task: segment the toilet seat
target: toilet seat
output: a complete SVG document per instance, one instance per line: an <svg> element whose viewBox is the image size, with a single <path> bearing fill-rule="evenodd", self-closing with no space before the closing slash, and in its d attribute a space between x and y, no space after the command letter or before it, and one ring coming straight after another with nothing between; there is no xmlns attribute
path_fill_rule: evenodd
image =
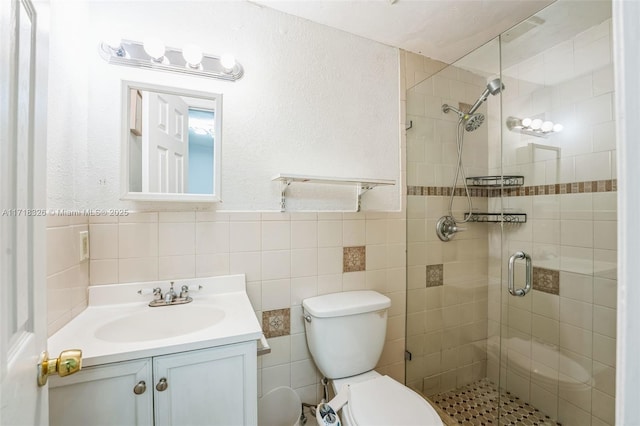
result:
<svg viewBox="0 0 640 426"><path fill-rule="evenodd" d="M423 398L415 392L407 387L387 376L380 376L372 379L349 384L349 401L342 411L344 416L348 417L348 424L366 426L428 426L442 425L441 419L433 407Z"/></svg>

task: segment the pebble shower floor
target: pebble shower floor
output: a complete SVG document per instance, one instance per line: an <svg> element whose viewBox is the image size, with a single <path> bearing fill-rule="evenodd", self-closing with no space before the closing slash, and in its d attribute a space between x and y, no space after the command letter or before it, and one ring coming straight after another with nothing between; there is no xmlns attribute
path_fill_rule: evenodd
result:
<svg viewBox="0 0 640 426"><path fill-rule="evenodd" d="M561 426L561 425L537 409L508 393L499 393L495 386L490 380L486 378L452 391L442 393L431 396L430 400L461 425L544 425ZM498 421L498 403L500 399L501 417Z"/></svg>

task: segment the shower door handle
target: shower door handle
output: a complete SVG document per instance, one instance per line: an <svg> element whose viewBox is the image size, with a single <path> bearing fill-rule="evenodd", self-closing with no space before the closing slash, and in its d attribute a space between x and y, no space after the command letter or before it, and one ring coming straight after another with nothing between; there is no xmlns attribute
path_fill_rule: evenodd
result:
<svg viewBox="0 0 640 426"><path fill-rule="evenodd" d="M508 265L508 290L511 295L516 296L523 297L531 290L532 286L532 263L530 255L527 254L521 251L516 252L510 257ZM514 289L514 264L517 259L525 259L526 265L525 280L525 284L524 288Z"/></svg>

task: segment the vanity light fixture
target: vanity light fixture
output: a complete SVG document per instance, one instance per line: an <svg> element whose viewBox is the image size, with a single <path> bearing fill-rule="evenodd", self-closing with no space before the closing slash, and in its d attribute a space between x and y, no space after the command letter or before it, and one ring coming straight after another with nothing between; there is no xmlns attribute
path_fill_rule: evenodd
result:
<svg viewBox="0 0 640 426"><path fill-rule="evenodd" d="M532 119L527 117L522 119L511 116L508 118L506 123L509 130L520 133L534 136L547 138L551 134L560 132L564 129L563 125L549 121L544 121L539 118Z"/></svg>
<svg viewBox="0 0 640 426"><path fill-rule="evenodd" d="M231 55L218 56L204 53L198 45L185 45L183 49L166 47L162 41L156 38L148 38L143 43L135 41L122 39L105 40L99 44L99 54L106 61L112 64L174 72L204 77L235 81L241 78L244 73L243 67Z"/></svg>

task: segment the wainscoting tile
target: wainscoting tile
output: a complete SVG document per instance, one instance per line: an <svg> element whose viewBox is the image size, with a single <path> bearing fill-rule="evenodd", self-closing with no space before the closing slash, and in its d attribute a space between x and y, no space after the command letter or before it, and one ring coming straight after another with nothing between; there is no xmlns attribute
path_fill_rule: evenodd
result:
<svg viewBox="0 0 640 426"><path fill-rule="evenodd" d="M262 328L266 338L269 338L281 336L290 335L290 307L285 309L278 309L262 312Z"/></svg>
<svg viewBox="0 0 640 426"><path fill-rule="evenodd" d="M343 247L343 272L350 272L365 271L366 267L366 246L358 246L356 247Z"/></svg>

